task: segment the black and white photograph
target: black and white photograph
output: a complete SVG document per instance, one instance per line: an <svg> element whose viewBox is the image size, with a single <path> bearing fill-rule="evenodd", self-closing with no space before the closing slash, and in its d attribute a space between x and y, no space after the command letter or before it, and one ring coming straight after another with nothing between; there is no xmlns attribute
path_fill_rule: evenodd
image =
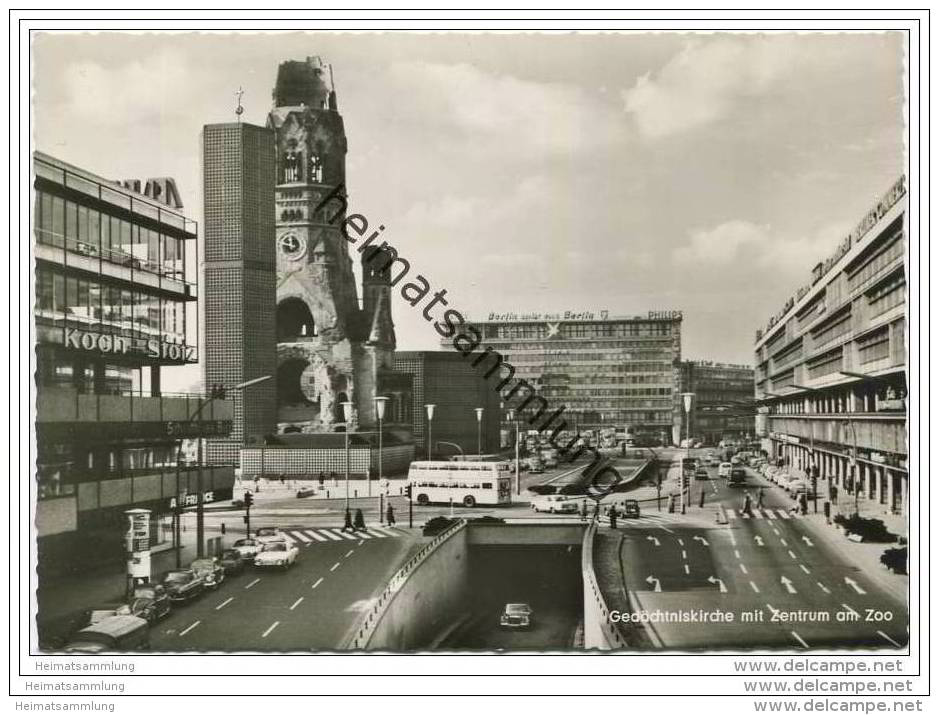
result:
<svg viewBox="0 0 939 715"><path fill-rule="evenodd" d="M26 332L21 420L31 448L22 457L23 551L25 650L54 662L212 656L232 671L241 656L363 656L348 667L385 669L384 655L482 655L579 655L575 668L628 672L634 661L583 660L583 656L656 656L662 673L669 655L874 656L897 663L921 637L911 623L922 546L913 519L927 519L909 419L922 399L910 308L919 300L919 174L911 179L911 34L903 29L691 29L593 31L331 29L307 22L277 29L167 30L131 22L82 29L33 28L28 37L23 201L20 318Z"/></svg>

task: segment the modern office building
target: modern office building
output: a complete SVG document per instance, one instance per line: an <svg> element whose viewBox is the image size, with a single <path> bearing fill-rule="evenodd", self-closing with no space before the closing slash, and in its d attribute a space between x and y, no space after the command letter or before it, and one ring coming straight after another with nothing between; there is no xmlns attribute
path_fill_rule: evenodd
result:
<svg viewBox="0 0 939 715"><path fill-rule="evenodd" d="M478 453L480 440L483 455L500 451L500 399L496 382L487 379L457 352L452 349L448 351L399 351L395 353L395 370L412 374L413 380L409 403L406 394L391 404L400 404L403 412L398 418L409 423L413 430L416 456L426 457L428 446L428 424L424 405L435 404L430 436L434 443L432 452L435 456ZM482 421L477 420L476 408L483 408Z"/></svg>
<svg viewBox="0 0 939 715"><path fill-rule="evenodd" d="M514 379L525 380L554 410L564 406L564 419L571 429L628 429L635 435L668 444L678 440L682 417L680 397L681 311L651 311L645 316L611 317L608 311L568 312L558 313L490 313L487 320L468 321L466 325L479 331L482 339L479 350L493 349L514 368ZM452 340L446 339L441 343L445 349L454 350Z"/></svg>
<svg viewBox="0 0 939 715"><path fill-rule="evenodd" d="M909 489L906 398L907 394L906 273L904 262L909 244L906 182L903 176L863 218L854 231L839 244L833 254L815 266L810 282L799 289L756 335L755 392L766 451L797 469L808 470L812 464L840 490L843 502L855 503L852 494L872 510L907 514Z"/></svg>
<svg viewBox="0 0 939 715"><path fill-rule="evenodd" d="M162 390L162 369L197 362L197 226L177 210L171 179L148 181L147 196L37 151L34 156L35 183L34 236L35 275L37 494L36 520L40 569L81 568L87 564L124 558L125 509L151 509L151 544L158 548L172 539L171 519L176 502L199 491L197 471L180 460L181 440L228 433L231 428L231 404L223 400L209 401L199 421L192 418L203 396L168 394ZM230 498L233 479L232 468L204 469L200 486L208 499Z"/></svg>
<svg viewBox="0 0 939 715"><path fill-rule="evenodd" d="M755 425L755 406L752 392L754 369L750 366L700 361L683 361L681 365L681 392L693 392L692 407L687 419L690 436L709 445L716 445L723 439L745 439L754 435Z"/></svg>
<svg viewBox="0 0 939 715"><path fill-rule="evenodd" d="M202 132L204 203L205 341L204 378L207 388L214 385L231 386L259 377L276 375L276 337L273 316L276 303L274 241L274 195L275 173L274 134L270 129L243 123L205 125ZM207 446L208 462L218 464L237 464L239 448L249 443L257 444L275 430L275 382L271 379L229 396L234 405L233 429L227 439L210 441Z"/></svg>

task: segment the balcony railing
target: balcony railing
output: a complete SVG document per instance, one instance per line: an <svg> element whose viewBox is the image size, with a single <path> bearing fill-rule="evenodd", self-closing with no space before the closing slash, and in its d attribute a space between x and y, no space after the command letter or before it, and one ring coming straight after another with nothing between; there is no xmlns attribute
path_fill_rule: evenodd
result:
<svg viewBox="0 0 939 715"><path fill-rule="evenodd" d="M202 394L164 394L160 396L153 396L134 394L87 394L70 388L50 387L41 387L38 392L37 403L37 423L88 422L162 423L176 426L177 437L199 436L192 433L198 430L197 422L192 422L192 417L205 399ZM204 423L230 423L233 418L233 403L228 400L213 399L202 409L200 421Z"/></svg>

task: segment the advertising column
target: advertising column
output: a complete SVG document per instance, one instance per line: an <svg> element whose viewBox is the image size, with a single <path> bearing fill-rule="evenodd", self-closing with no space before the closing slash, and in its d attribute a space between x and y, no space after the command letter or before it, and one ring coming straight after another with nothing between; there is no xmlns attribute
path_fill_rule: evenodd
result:
<svg viewBox="0 0 939 715"><path fill-rule="evenodd" d="M128 599L132 598L134 587L139 583L149 582L151 575L150 548L150 510L137 508L125 511L128 521L128 531L126 536L127 550L127 589Z"/></svg>

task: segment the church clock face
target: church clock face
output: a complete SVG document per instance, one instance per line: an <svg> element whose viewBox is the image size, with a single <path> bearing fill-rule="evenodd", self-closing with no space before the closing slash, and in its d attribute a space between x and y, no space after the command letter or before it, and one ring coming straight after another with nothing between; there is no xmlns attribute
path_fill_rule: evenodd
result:
<svg viewBox="0 0 939 715"><path fill-rule="evenodd" d="M278 248L281 254L285 259L293 261L298 260L304 256L306 252L307 246L305 239L292 233L286 233L278 239Z"/></svg>

